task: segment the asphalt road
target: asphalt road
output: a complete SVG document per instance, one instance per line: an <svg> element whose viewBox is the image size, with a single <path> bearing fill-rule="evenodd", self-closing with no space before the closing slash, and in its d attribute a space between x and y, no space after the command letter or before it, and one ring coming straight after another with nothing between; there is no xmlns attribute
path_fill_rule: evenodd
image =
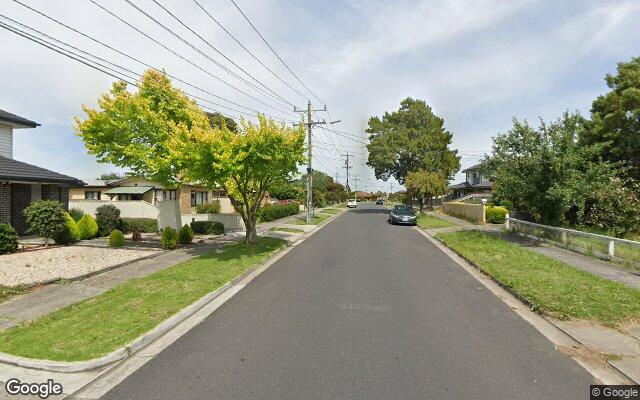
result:
<svg viewBox="0 0 640 400"><path fill-rule="evenodd" d="M460 399L588 399L591 376L568 357L560 353L539 333L411 227L387 225L386 210L379 206L360 205L358 209L350 210L295 248L204 321L106 394L107 399Z"/></svg>

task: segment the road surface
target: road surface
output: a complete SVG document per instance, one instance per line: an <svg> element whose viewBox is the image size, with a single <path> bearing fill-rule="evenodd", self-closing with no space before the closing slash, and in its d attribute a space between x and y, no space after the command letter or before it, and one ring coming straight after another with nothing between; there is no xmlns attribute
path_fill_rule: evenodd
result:
<svg viewBox="0 0 640 400"><path fill-rule="evenodd" d="M539 333L412 227L387 225L386 211L382 206L362 205L341 216L291 251L206 319L106 394L105 399L504 399L587 399L592 377L568 357L560 353Z"/></svg>

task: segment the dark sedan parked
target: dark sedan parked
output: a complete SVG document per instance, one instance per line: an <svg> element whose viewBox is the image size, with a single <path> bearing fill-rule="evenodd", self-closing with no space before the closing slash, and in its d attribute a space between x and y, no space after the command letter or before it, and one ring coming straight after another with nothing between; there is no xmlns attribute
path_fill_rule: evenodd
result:
<svg viewBox="0 0 640 400"><path fill-rule="evenodd" d="M397 224L416 225L417 223L416 216L415 212L411 206L405 205L395 205L389 215L389 223L393 224Z"/></svg>

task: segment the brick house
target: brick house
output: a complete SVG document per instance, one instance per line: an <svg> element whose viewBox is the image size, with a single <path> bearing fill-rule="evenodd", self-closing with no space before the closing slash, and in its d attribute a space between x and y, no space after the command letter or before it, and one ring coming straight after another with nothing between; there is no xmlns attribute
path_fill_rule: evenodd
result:
<svg viewBox="0 0 640 400"><path fill-rule="evenodd" d="M15 129L36 128L40 124L0 109L0 223L6 223L11 225L21 234L26 233L27 228L23 212L24 208L33 202L42 199L55 200L61 202L65 208L68 208L68 187L83 183L78 179L13 159L13 133Z"/></svg>

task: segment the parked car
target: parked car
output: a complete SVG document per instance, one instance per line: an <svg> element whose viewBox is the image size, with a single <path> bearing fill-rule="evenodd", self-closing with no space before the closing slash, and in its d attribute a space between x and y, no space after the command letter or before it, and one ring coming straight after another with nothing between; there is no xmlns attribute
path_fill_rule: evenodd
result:
<svg viewBox="0 0 640 400"><path fill-rule="evenodd" d="M416 225L417 221L416 214L412 207L408 205L395 205L389 215L389 219L388 220L390 224L397 224Z"/></svg>
<svg viewBox="0 0 640 400"><path fill-rule="evenodd" d="M355 208L357 207L357 203L356 199L349 199L347 203L347 207L351 208Z"/></svg>
<svg viewBox="0 0 640 400"><path fill-rule="evenodd" d="M377 199L375 203L377 205L382 205L384 204L384 200L382 199Z"/></svg>

